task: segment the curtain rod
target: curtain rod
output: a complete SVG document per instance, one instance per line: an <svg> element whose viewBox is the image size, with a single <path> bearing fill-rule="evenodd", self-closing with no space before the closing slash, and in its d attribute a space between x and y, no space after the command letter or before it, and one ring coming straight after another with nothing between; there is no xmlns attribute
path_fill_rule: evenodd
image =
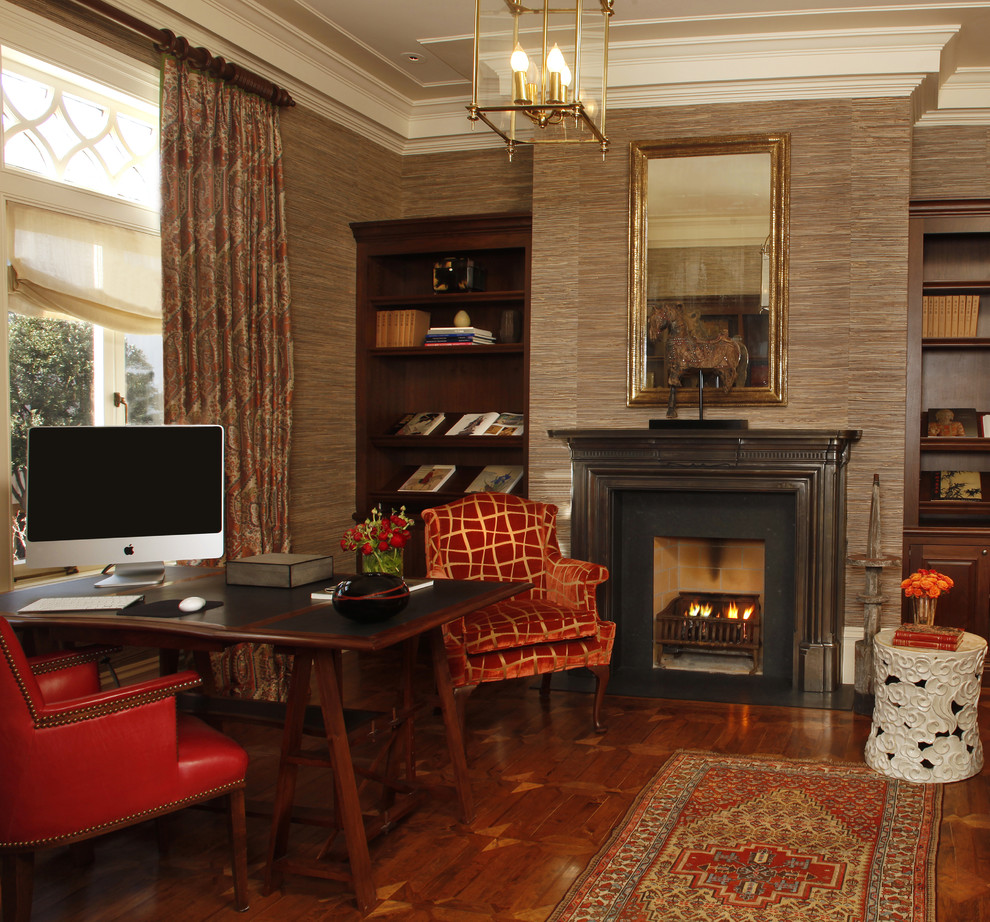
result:
<svg viewBox="0 0 990 922"><path fill-rule="evenodd" d="M295 106L295 102L287 91L261 76L239 65L227 61L221 57L213 55L204 47L193 48L188 40L166 29L158 29L101 0L70 0L70 2L83 6L144 36L154 42L157 48L178 58L187 60L195 67L281 107Z"/></svg>

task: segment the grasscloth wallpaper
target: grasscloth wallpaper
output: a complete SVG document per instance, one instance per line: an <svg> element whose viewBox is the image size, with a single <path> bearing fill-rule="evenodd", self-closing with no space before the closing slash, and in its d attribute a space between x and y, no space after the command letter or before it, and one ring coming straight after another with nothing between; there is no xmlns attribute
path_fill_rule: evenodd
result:
<svg viewBox="0 0 990 922"><path fill-rule="evenodd" d="M751 427L862 429L863 437L852 449L849 477L848 552L864 552L872 478L880 474L884 550L899 554L902 519L908 206L910 198L990 197L990 133L984 128L912 128L910 100L872 99L702 106L609 112L612 149L604 164L593 146L551 146L524 151L510 165L503 150L400 157L301 107L282 111L296 368L295 429L290 475L292 540L296 550L335 552L340 570L348 565L336 542L353 515L354 449L354 247L348 222L390 218L498 211L532 211L534 232L531 337L531 494L562 505L564 542L568 536L569 468L566 449L546 435L547 428L644 426L661 409L626 408L628 249L628 142L786 130L791 136L788 362L787 405L745 408ZM846 625L862 623L862 570L846 573ZM85 25L84 30L135 56L149 56L119 31ZM896 574L887 574L885 622L898 620ZM59 1L14 0L46 16ZM712 418L723 414L712 399L705 409ZM79 26L75 11L61 21Z"/></svg>

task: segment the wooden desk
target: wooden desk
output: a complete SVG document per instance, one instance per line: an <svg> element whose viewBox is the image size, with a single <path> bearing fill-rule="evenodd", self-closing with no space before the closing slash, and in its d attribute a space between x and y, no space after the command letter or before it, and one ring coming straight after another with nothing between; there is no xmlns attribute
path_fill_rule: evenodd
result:
<svg viewBox="0 0 990 922"><path fill-rule="evenodd" d="M285 872L344 880L353 886L360 911L369 912L376 902L368 845L369 837L387 828L416 805L419 796L412 750L413 720L416 710L411 675L418 639L429 637L434 678L443 716L462 821L469 822L474 814L461 725L458 718L442 639L443 624L531 587L529 583L495 583L439 580L432 587L412 593L407 609L386 622L365 626L339 616L329 603L313 603L308 594L322 583L290 589L226 585L222 571L198 568L168 568L165 585L142 590L147 603L196 595L221 605L196 613L172 618L142 617L127 613L18 614L16 610L36 598L95 594L96 576L0 593L0 610L18 629L47 629L64 639L177 649L216 650L242 642L269 643L294 655L265 874L265 891L278 887ZM341 694L338 659L341 651L375 652L403 644L403 665L399 682L400 700L389 722L390 739L382 770L369 773L382 784L384 792L378 815L367 822L361 808ZM288 855L288 839L298 766L315 762L333 767L335 797L333 826L344 833L347 863L339 867L326 862L293 861ZM312 674L316 679L329 755L321 760L299 750ZM404 749L405 759L396 758L395 747Z"/></svg>

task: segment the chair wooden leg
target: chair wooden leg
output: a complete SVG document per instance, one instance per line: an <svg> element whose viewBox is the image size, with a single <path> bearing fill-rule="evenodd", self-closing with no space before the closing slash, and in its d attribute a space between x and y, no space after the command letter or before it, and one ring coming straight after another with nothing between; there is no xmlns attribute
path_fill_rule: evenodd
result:
<svg viewBox="0 0 990 922"><path fill-rule="evenodd" d="M2 922L29 922L33 893L34 853L29 851L3 855L0 870L0 900L2 900Z"/></svg>
<svg viewBox="0 0 990 922"><path fill-rule="evenodd" d="M542 675L540 693L541 698L545 698L549 697L551 687L552 673L547 672Z"/></svg>
<svg viewBox="0 0 990 922"><path fill-rule="evenodd" d="M235 908L239 913L249 909L249 899L247 875L247 841L244 787L231 792L227 797L228 818Z"/></svg>
<svg viewBox="0 0 990 922"><path fill-rule="evenodd" d="M477 685L468 685L454 688L454 699L457 711L457 716L461 727L462 733L466 731L466 702L471 693L477 688Z"/></svg>
<svg viewBox="0 0 990 922"><path fill-rule="evenodd" d="M164 859L168 857L171 843L170 826L171 819L170 815L162 815L154 818L154 824L159 858Z"/></svg>
<svg viewBox="0 0 990 922"><path fill-rule="evenodd" d="M607 665L589 666L595 677L595 689L593 705L593 724L595 732L603 733L606 729L601 717L606 688L610 677L610 667Z"/></svg>
<svg viewBox="0 0 990 922"><path fill-rule="evenodd" d="M95 851L93 838L80 841L69 844L69 852L74 867L79 868L84 868L93 864L95 859Z"/></svg>

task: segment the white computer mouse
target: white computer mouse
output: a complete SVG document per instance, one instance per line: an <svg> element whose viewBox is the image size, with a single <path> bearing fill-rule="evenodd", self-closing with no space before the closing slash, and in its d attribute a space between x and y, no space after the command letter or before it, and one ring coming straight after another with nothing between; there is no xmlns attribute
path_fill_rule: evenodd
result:
<svg viewBox="0 0 990 922"><path fill-rule="evenodd" d="M182 599L178 604L178 608L183 612L190 613L199 611L206 607L206 600L201 597L192 596Z"/></svg>

